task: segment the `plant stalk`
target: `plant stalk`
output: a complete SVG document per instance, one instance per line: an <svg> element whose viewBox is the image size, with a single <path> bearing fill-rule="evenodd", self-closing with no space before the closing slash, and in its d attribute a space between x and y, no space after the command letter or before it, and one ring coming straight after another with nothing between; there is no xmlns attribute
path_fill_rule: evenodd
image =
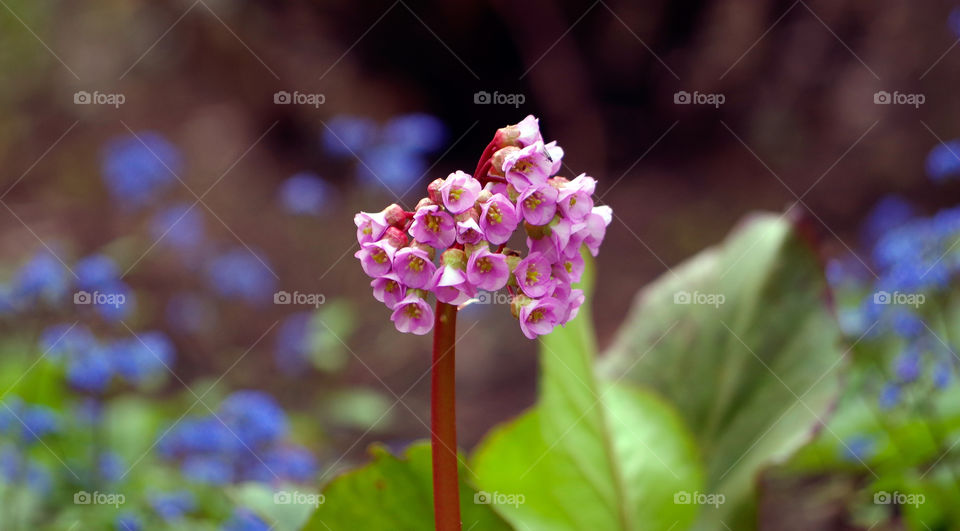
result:
<svg viewBox="0 0 960 531"><path fill-rule="evenodd" d="M437 531L461 531L455 408L455 351L457 307L437 301L435 317L431 387L431 439L435 527Z"/></svg>

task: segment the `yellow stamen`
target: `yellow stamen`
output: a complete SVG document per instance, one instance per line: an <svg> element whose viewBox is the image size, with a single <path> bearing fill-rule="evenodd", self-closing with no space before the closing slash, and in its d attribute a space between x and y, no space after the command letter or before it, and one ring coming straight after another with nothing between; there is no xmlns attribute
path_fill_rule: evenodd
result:
<svg viewBox="0 0 960 531"><path fill-rule="evenodd" d="M420 318L421 314L421 310L417 304L409 304L405 307L404 311L408 316L415 319Z"/></svg>
<svg viewBox="0 0 960 531"><path fill-rule="evenodd" d="M407 266L408 270L416 272L420 272L423 270L425 261L421 258L417 257L413 257L410 261Z"/></svg>
<svg viewBox="0 0 960 531"><path fill-rule="evenodd" d="M543 310L537 309L532 312L528 318L528 322L536 323L543 319Z"/></svg>
<svg viewBox="0 0 960 531"><path fill-rule="evenodd" d="M485 257L478 259L477 264L478 262L478 267L481 272L486 273L492 270L493 266L491 261L488 257Z"/></svg>
<svg viewBox="0 0 960 531"><path fill-rule="evenodd" d="M528 268L525 276L527 283L533 284L537 283L539 278L540 274L532 264Z"/></svg>
<svg viewBox="0 0 960 531"><path fill-rule="evenodd" d="M373 252L371 256L372 256L373 260L379 264L383 264L383 263L387 262L388 258L386 252L381 249L377 249L377 250Z"/></svg>
<svg viewBox="0 0 960 531"><path fill-rule="evenodd" d="M491 204L490 208L488 209L487 218L491 223L502 223L502 214L498 205L496 204Z"/></svg>

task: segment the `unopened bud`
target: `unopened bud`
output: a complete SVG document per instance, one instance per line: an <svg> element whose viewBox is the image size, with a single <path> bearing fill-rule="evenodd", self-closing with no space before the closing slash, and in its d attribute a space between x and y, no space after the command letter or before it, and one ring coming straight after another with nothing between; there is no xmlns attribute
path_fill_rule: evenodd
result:
<svg viewBox="0 0 960 531"><path fill-rule="evenodd" d="M477 205L482 204L492 198L493 193L485 187L486 188L482 189L477 199ZM488 183L489 187L492 183Z"/></svg>
<svg viewBox="0 0 960 531"><path fill-rule="evenodd" d="M517 294L511 297L511 303L510 305L511 313L515 318L519 318L520 309L528 304L532 303L532 299L524 295L522 292L518 291Z"/></svg>
<svg viewBox="0 0 960 531"><path fill-rule="evenodd" d="M454 216L455 220L458 222L464 222L470 220L479 221L479 213L476 208L470 208Z"/></svg>
<svg viewBox="0 0 960 531"><path fill-rule="evenodd" d="M515 124L498 129L493 140L494 144L499 148L503 148L509 146L519 146L520 127L516 124Z"/></svg>
<svg viewBox="0 0 960 531"><path fill-rule="evenodd" d="M567 178L559 176L554 176L547 181L550 185L557 189L559 189L566 184L570 182Z"/></svg>
<svg viewBox="0 0 960 531"><path fill-rule="evenodd" d="M431 206L435 206L438 202L433 201L429 198L423 198L416 204L416 211L426 207Z"/></svg>
<svg viewBox="0 0 960 531"><path fill-rule="evenodd" d="M433 261L435 257L436 251L432 246L413 240L410 245L411 248L415 248L426 252L430 260Z"/></svg>
<svg viewBox="0 0 960 531"><path fill-rule="evenodd" d="M402 230L396 227L391 226L386 231L383 238L387 243L393 247L398 249L406 246L409 240L406 233Z"/></svg>
<svg viewBox="0 0 960 531"><path fill-rule="evenodd" d="M439 189L443 184L445 180L438 178L431 182L427 187L428 197L433 202L438 204L442 202L442 197L440 193Z"/></svg>
<svg viewBox="0 0 960 531"><path fill-rule="evenodd" d="M402 228L408 217L408 215L401 206L394 203L387 207L381 212L384 216L388 225L395 227L400 227Z"/></svg>
<svg viewBox="0 0 960 531"><path fill-rule="evenodd" d="M504 174L502 169L505 161L505 157L511 153L519 150L519 148L511 146L500 149L493 154L491 158L491 166L488 172L490 175L503 176Z"/></svg>
<svg viewBox="0 0 960 531"><path fill-rule="evenodd" d="M459 270L465 270L467 265L467 254L461 249L450 248L443 252L441 256L441 263Z"/></svg>

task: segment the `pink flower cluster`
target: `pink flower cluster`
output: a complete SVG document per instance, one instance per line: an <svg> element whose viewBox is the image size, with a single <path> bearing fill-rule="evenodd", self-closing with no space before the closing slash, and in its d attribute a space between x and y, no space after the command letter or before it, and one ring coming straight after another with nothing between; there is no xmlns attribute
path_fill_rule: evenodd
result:
<svg viewBox="0 0 960 531"><path fill-rule="evenodd" d="M530 115L519 123L499 130L481 158L474 176L458 171L432 182L412 213L395 204L378 213L357 213L354 220L361 249L355 254L371 281L374 297L393 311L391 319L399 331L421 335L431 331L435 318L428 297L431 292L442 304L463 305L477 296L479 290L493 292L505 288L511 293L511 310L519 320L522 332L531 339L549 332L574 318L584 300L583 292L571 286L580 280L585 265L580 251L584 247L595 257L613 216L609 206L594 206L595 179L583 174L573 179L558 176L564 151L554 142L543 143L537 119ZM506 246L521 226L526 234L527 256Z"/></svg>

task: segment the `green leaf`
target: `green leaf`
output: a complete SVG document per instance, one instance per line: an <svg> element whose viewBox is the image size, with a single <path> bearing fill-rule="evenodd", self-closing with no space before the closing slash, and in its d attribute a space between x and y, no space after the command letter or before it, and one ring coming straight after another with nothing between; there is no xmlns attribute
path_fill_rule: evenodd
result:
<svg viewBox="0 0 960 531"><path fill-rule="evenodd" d="M698 528L755 528L754 481L759 471L770 463L785 459L808 439L838 393L842 354L838 327L825 306L826 284L816 255L791 222L771 214L756 215L736 231L720 246L703 252L659 278L640 293L603 363L603 374L652 388L679 408L702 449L707 465L707 493L725 495L725 503L718 508L702 507Z"/></svg>
<svg viewBox="0 0 960 531"><path fill-rule="evenodd" d="M330 531L366 529L381 529L421 531L434 528L432 492L431 456L429 442L411 444L401 458L391 455L383 445L371 446L373 460L370 464L339 476L324 489L325 499L304 529ZM460 475L461 479L460 500L463 529L476 531L507 530L511 528L484 503L475 503L475 491L463 482L467 470L461 465Z"/></svg>
<svg viewBox="0 0 960 531"><path fill-rule="evenodd" d="M322 499L317 493L306 491L294 485L286 485L276 490L264 484L249 482L229 488L228 495L238 506L246 508L254 512L277 531L291 531L301 529Z"/></svg>
<svg viewBox="0 0 960 531"><path fill-rule="evenodd" d="M603 529L608 530L652 530L683 529L693 520L696 506L674 503L676 495L696 492L703 479L695 446L680 417L661 400L623 385L602 382L595 377L593 364L596 348L588 304L574 321L543 338L540 358L542 369L540 398L536 406L520 418L495 429L478 449L473 459L476 482L500 513L518 529L543 530ZM590 275L586 274L588 291Z"/></svg>

